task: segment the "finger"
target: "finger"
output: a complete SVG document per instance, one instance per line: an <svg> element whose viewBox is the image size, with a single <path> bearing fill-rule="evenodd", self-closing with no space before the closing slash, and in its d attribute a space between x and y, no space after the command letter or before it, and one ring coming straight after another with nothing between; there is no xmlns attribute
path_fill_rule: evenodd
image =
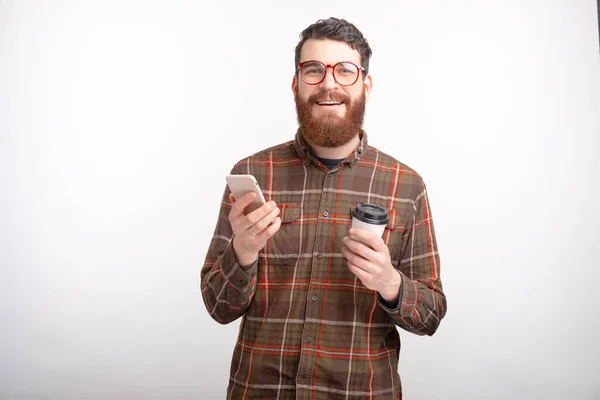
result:
<svg viewBox="0 0 600 400"><path fill-rule="evenodd" d="M348 248L345 245L342 249L342 253L344 257L348 262L365 271L369 273L376 273L377 267L372 263L368 260L365 259Z"/></svg>
<svg viewBox="0 0 600 400"><path fill-rule="evenodd" d="M274 221L269 227L265 229L258 235L259 239L264 240L265 242L269 239L280 229L281 225L281 219L280 217L276 217Z"/></svg>
<svg viewBox="0 0 600 400"><path fill-rule="evenodd" d="M240 222L239 227L241 229L248 229L254 225L261 220L277 207L275 201L269 201L269 202L245 216L245 218ZM259 232L254 227L254 232L258 234Z"/></svg>
<svg viewBox="0 0 600 400"><path fill-rule="evenodd" d="M357 239L362 242L366 244L377 251L383 251L383 246L387 247L383 241L381 237L369 231L363 229L355 228L351 228L349 232L353 239Z"/></svg>
<svg viewBox="0 0 600 400"><path fill-rule="evenodd" d="M232 193L229 194L229 199L231 203L232 206L228 215L228 218L233 229L234 233L237 232L237 226L238 222L237 221L240 216L241 213L240 212L235 206L236 201Z"/></svg>
<svg viewBox="0 0 600 400"><path fill-rule="evenodd" d="M357 266L354 264L350 262L347 263L348 267L353 274L363 283L363 285L367 286L367 284L370 280L370 274Z"/></svg>
<svg viewBox="0 0 600 400"><path fill-rule="evenodd" d="M247 193L239 199L235 200L231 209L229 217L231 223L236 225L238 224L237 220L245 216L244 210L254 199L257 193L251 192ZM230 198L234 196L230 195Z"/></svg>
<svg viewBox="0 0 600 400"><path fill-rule="evenodd" d="M234 205L239 211L243 212L246 207L255 199L257 195L254 191L250 191L237 200Z"/></svg>
<svg viewBox="0 0 600 400"><path fill-rule="evenodd" d="M355 253L359 255L365 259L369 260L373 262L377 262L379 258L378 253L372 248L359 241L356 240L350 237L344 237L343 239L344 245Z"/></svg>
<svg viewBox="0 0 600 400"><path fill-rule="evenodd" d="M259 234L271 224L279 214L281 210L277 207L275 207L272 211L255 224L248 229L251 229L255 234Z"/></svg>

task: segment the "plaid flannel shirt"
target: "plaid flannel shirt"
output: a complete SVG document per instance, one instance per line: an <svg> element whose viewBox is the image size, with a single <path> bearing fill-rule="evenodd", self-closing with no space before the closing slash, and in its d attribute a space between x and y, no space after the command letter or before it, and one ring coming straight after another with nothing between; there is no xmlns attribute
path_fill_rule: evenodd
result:
<svg viewBox="0 0 600 400"><path fill-rule="evenodd" d="M267 200L275 200L281 212L282 227L267 243L254 264L243 268L237 264L232 247L232 229L227 217L231 208L228 187L224 192L217 224L201 273L201 290L205 305L212 318L223 324L242 318L232 359L227 399L400 399L402 393L398 367L400 340L396 326L419 335L433 335L446 312L446 301L440 278L440 262L425 184L416 172L390 156L368 145L366 132L361 132L361 141L355 151L334 169L328 170L317 159L298 132L294 140L262 151L239 162L232 169L232 174L251 174L255 176ZM351 226L351 210L356 204L365 202L377 204L389 210L391 218L382 236L389 249L393 266L399 270L402 278L399 308L389 309L377 292L367 289L348 268L340 250Z"/></svg>

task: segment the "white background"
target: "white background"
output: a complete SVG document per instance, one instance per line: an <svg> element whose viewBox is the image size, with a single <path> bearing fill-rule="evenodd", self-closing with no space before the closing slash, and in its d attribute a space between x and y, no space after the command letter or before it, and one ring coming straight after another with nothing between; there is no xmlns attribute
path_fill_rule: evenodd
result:
<svg viewBox="0 0 600 400"><path fill-rule="evenodd" d="M448 299L448 313L434 337L417 337L403 331L400 370L406 399L593 399L599 397L600 349L598 338L600 306L599 205L600 68L596 2L592 0L496 0L363 2L359 1L290 2L287 8L278 2L18 1L2 0L0 12L0 399L224 399L230 363L239 321L223 327L208 317L199 291L199 273L212 234L227 173L236 161L261 149L293 138L297 123L290 84L294 70L294 50L300 31L321 17L338 16L355 23L371 43L374 87L365 124L371 143L417 170L428 185L442 262L442 279Z"/></svg>

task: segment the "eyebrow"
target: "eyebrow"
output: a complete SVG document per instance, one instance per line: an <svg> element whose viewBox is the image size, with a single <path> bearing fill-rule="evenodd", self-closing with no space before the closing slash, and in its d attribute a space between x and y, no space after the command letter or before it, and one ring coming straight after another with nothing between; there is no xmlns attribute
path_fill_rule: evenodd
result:
<svg viewBox="0 0 600 400"><path fill-rule="evenodd" d="M356 65L360 65L360 62L349 60L341 60L343 61L334 62L333 64L329 64L330 65L334 65L338 63L351 63ZM322 61L313 59L308 59L310 60L302 61L300 63L312 61L317 61L327 65L327 63L326 63Z"/></svg>

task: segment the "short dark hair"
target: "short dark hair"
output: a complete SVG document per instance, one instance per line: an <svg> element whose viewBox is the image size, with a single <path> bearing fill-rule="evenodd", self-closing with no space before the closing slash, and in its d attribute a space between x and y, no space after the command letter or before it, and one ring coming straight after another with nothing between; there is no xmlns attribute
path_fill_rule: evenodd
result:
<svg viewBox="0 0 600 400"><path fill-rule="evenodd" d="M361 64L367 74L369 67L369 61L372 54L372 51L366 39L356 26L345 20L331 17L327 19L322 19L307 27L300 35L300 40L295 49L295 63L294 70L296 70L300 61L300 55L302 47L308 39L327 39L341 41L345 42L352 48L359 52L361 59Z"/></svg>

